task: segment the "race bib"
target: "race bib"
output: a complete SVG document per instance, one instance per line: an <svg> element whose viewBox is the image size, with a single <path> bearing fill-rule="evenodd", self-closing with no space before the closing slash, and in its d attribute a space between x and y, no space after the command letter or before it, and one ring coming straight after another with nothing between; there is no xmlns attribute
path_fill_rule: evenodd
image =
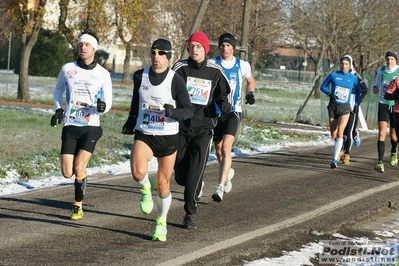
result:
<svg viewBox="0 0 399 266"><path fill-rule="evenodd" d="M67 115L68 123L72 125L83 126L87 126L89 122L91 113L92 111L92 107L86 103L82 102L78 102L74 103L72 101L70 111L68 117Z"/></svg>
<svg viewBox="0 0 399 266"><path fill-rule="evenodd" d="M350 89L342 87L336 86L335 90L335 94L337 97L337 101L344 103L347 102L348 98L350 94Z"/></svg>
<svg viewBox="0 0 399 266"><path fill-rule="evenodd" d="M204 79L192 77L187 77L187 88L191 103L201 105L207 105L209 99L210 93L212 86L212 82L213 81Z"/></svg>
<svg viewBox="0 0 399 266"><path fill-rule="evenodd" d="M165 111L163 110L159 110L156 106L154 110L150 105L150 109L143 109L143 123L142 127L147 129L154 130L158 130L160 131L164 129L165 117Z"/></svg>

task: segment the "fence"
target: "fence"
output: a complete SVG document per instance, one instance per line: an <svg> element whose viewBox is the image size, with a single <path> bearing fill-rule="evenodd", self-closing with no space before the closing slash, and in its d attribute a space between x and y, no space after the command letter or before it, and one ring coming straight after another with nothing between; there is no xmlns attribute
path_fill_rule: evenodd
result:
<svg viewBox="0 0 399 266"><path fill-rule="evenodd" d="M244 105L244 116L249 119L269 121L277 121L292 122L295 118L299 109L304 106L305 100L312 88L313 77L311 72L302 73L299 80L299 73L294 71L285 70L270 70L264 75L257 73L254 74L256 83L256 103L252 106ZM305 106L298 120L299 122L320 125L328 126L328 116L327 111L328 97L321 92L320 98L315 98L312 94ZM57 78L29 76L29 82L31 101L48 102L53 103L53 89ZM368 128L377 128L378 95L372 93L372 86L374 83L374 75L364 75L364 79L369 90L361 105L362 111ZM0 98L17 99L18 76L12 72L0 71ZM129 108L132 90L132 84L123 85L116 76L113 80L113 89L114 93L113 106L116 107Z"/></svg>

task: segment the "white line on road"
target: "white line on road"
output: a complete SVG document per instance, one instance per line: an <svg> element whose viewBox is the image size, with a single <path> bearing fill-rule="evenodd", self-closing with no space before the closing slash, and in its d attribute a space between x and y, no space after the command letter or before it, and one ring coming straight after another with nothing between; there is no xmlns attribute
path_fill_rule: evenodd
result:
<svg viewBox="0 0 399 266"><path fill-rule="evenodd" d="M397 181L367 190L331 203L311 211L286 220L277 224L273 224L226 240L214 244L175 258L156 265L159 266L172 266L183 265L200 258L224 249L244 243L257 237L269 234L312 219L325 214L354 202L383 191L399 186L399 181Z"/></svg>

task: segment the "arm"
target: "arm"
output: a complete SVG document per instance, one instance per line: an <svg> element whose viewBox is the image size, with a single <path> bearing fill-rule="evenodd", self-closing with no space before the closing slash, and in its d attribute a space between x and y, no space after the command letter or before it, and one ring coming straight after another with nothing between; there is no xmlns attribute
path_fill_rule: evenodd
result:
<svg viewBox="0 0 399 266"><path fill-rule="evenodd" d="M368 92L368 90L367 86L361 76L356 72L355 73L355 74L358 79L358 84L359 82L361 96L360 97L360 101L361 103Z"/></svg>
<svg viewBox="0 0 399 266"><path fill-rule="evenodd" d="M134 85L133 89L133 93L131 101L131 105L128 118L123 127L122 128L122 133L131 135L134 134L134 131L136 124L138 116L139 108L139 89L141 85L142 71L143 70L139 70L134 73L133 79Z"/></svg>
<svg viewBox="0 0 399 266"><path fill-rule="evenodd" d="M252 75L250 77L246 78L247 84L247 93L252 92L254 93L255 91L255 81Z"/></svg>
<svg viewBox="0 0 399 266"><path fill-rule="evenodd" d="M384 99L389 100L394 100L399 99L399 95L398 84L399 80L397 79L393 79L389 84L385 92Z"/></svg>
<svg viewBox="0 0 399 266"><path fill-rule="evenodd" d="M112 95L113 97L112 90L112 83L111 78L109 72L108 74L105 78L104 86L102 94L101 100L105 102L106 106L104 113L108 112L111 109L112 105Z"/></svg>
<svg viewBox="0 0 399 266"><path fill-rule="evenodd" d="M193 111L193 107L190 100L187 89L184 79L177 74L175 74L172 81L172 96L173 98L176 102L176 107L173 111L173 115L174 116L170 117L178 121L182 121L188 119L192 117L194 113Z"/></svg>
<svg viewBox="0 0 399 266"><path fill-rule="evenodd" d="M329 83L330 84L332 80L331 78L331 74L329 75L328 75L326 79L325 79L321 85L320 90L327 95L329 95L332 93L332 89L331 92L328 88Z"/></svg>
<svg viewBox="0 0 399 266"><path fill-rule="evenodd" d="M376 94L379 92L379 88L381 83L381 68L380 66L377 70L376 77L375 85L373 87L373 93Z"/></svg>
<svg viewBox="0 0 399 266"><path fill-rule="evenodd" d="M62 108L63 99L63 95L65 91L66 88L65 83L64 66L59 73L56 84L54 90L54 111L56 111L58 109Z"/></svg>
<svg viewBox="0 0 399 266"><path fill-rule="evenodd" d="M230 94L231 90L230 85L227 78L221 69L219 69L220 77L218 81L217 80L217 85L220 91L220 93L215 100L215 101L218 105L219 106L222 113L229 113L232 108L234 104L233 99L233 95Z"/></svg>

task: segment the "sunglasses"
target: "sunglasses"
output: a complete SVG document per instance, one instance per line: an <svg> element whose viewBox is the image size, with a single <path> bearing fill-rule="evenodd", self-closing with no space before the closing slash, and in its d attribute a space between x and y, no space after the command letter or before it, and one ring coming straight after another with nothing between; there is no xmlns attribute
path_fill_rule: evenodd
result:
<svg viewBox="0 0 399 266"><path fill-rule="evenodd" d="M172 52L168 50L164 50L152 49L151 52L152 55L158 54L159 55L167 55L165 54Z"/></svg>

